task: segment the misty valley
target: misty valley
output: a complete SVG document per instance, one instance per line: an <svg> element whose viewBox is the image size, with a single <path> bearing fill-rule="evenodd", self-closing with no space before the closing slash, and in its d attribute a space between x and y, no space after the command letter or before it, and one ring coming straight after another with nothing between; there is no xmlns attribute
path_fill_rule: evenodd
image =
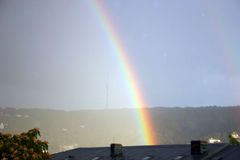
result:
<svg viewBox="0 0 240 160"><path fill-rule="evenodd" d="M139 123L136 116L136 109L113 109L91 110L66 111L60 110L38 109L26 109L0 108L0 132L5 133L20 133L28 130L32 128L40 128L41 134L41 139L49 141L49 151L53 153L80 147L86 147L109 146L110 143L117 142L126 146L131 145L143 145L141 139L141 132L139 128ZM239 122L240 107L236 106L222 107L211 106L207 107L154 107L148 109L154 125L154 129L158 144L186 144L195 139L201 139L206 140L211 137L219 139L223 142L228 142L228 133L234 131L239 131L240 121Z"/></svg>

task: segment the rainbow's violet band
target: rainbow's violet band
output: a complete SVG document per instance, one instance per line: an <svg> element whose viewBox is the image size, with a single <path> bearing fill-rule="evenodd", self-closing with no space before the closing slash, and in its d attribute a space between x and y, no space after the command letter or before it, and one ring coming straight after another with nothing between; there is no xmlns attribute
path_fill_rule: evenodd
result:
<svg viewBox="0 0 240 160"><path fill-rule="evenodd" d="M146 105L144 101L144 97L142 96L141 91L138 84L136 75L135 75L128 57L128 53L125 47L122 42L115 25L107 12L107 10L104 6L103 2L99 0L90 0L89 2L95 14L95 15L99 22L102 28L106 34L113 51L116 55L115 55L120 63L120 66L123 72L125 78L127 82L128 88L136 109L138 121L142 136L143 144L148 145L152 145L156 144L155 134L152 120L151 119L149 112Z"/></svg>

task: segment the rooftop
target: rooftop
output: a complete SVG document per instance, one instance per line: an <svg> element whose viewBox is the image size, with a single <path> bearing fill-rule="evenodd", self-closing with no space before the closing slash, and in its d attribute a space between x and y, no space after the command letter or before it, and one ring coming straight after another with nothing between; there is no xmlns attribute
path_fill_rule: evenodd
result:
<svg viewBox="0 0 240 160"><path fill-rule="evenodd" d="M177 145L168 145L146 146L127 146L122 148L123 155L121 158L117 157L116 160L150 160L198 160L202 159L209 160L207 159L218 160L232 160L239 159L240 155L240 147L221 143L223 144L207 144L208 152L207 154L191 155L191 144ZM67 151L54 154L51 159L54 160L112 160L110 155L111 149L110 147L99 147L95 148L79 148Z"/></svg>

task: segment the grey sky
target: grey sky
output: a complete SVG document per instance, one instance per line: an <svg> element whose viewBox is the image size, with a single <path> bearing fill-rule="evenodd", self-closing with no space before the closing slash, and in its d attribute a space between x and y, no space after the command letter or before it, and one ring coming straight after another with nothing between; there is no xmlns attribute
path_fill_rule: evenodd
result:
<svg viewBox="0 0 240 160"><path fill-rule="evenodd" d="M86 1L72 0L43 0L39 1L25 0L19 1L15 0L0 0L0 106L17 107L36 107L70 109L93 108L103 108L106 104L106 83L109 87L109 107L132 107L131 99L124 77L107 38L101 27L92 7ZM240 90L240 29L240 4L238 0L215 0L211 1L173 0L105 0L104 4L113 20L125 46L129 51L129 57L135 70L141 88L148 105L153 106L232 105L239 104Z"/></svg>

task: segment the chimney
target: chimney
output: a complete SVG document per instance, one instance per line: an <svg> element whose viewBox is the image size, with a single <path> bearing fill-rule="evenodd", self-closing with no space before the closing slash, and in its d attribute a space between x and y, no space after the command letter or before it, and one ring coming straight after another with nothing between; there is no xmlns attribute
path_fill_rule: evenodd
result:
<svg viewBox="0 0 240 160"><path fill-rule="evenodd" d="M198 140L192 140L191 143L191 155L196 155L207 154L208 150L207 149L207 143L206 141Z"/></svg>
<svg viewBox="0 0 240 160"><path fill-rule="evenodd" d="M110 155L111 157L117 159L115 158L119 159L123 159L123 155L122 146L121 144L113 143L110 145Z"/></svg>

